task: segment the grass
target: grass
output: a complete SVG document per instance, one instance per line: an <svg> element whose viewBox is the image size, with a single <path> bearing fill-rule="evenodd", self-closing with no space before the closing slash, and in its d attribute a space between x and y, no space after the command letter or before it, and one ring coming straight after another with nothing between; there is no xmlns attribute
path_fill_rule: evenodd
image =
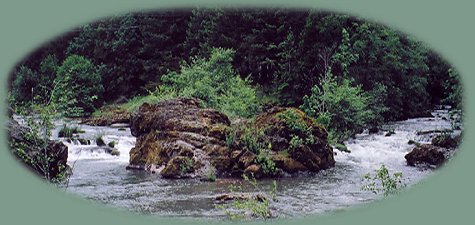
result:
<svg viewBox="0 0 475 225"><path fill-rule="evenodd" d="M64 125L60 130L58 134L58 137L63 137L72 138L74 134L83 133L85 133L85 131L80 129L80 128L76 126L74 127L70 127L66 125Z"/></svg>
<svg viewBox="0 0 475 225"><path fill-rule="evenodd" d="M247 175L243 175L244 182L245 183L241 182L237 185L231 185L229 189L231 193L230 195L236 197L231 202L220 205L214 206L218 209L224 210L225 215L232 220L239 220L246 219L246 215L249 215L254 218L259 218L265 220L274 217L271 213L270 207L271 203L277 201L277 183L274 179L271 190L267 193L263 192L254 177L249 178ZM245 184L249 184L253 187L253 191L258 193L252 196L248 196L240 195L243 191Z"/></svg>

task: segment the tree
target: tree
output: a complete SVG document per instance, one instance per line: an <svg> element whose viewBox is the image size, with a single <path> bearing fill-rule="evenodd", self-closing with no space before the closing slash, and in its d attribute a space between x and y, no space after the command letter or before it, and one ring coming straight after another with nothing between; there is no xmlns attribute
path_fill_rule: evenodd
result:
<svg viewBox="0 0 475 225"><path fill-rule="evenodd" d="M81 56L75 55L71 55L63 61L62 65L57 69L57 76L55 80L55 85L60 85L58 92L53 94L53 101L58 102L63 102L62 106L67 108L62 111L66 111L73 112L69 109L74 109L73 111L81 110L83 115L88 115L94 111L97 108L102 105L101 97L103 93L104 89L101 83L101 77L97 67L94 66L91 61ZM65 99L63 98L72 94L71 98ZM68 116L82 116L78 115L71 114Z"/></svg>
<svg viewBox="0 0 475 225"><path fill-rule="evenodd" d="M211 107L222 111L232 116L239 116L250 117L257 111L258 103L255 89L251 87L248 80L244 80L235 72L231 63L234 55L234 51L230 49L213 48L209 58L193 58L191 64L183 64L179 72L172 72L162 77L164 84L175 90L179 95L184 96L195 97L202 100L205 107Z"/></svg>
<svg viewBox="0 0 475 225"><path fill-rule="evenodd" d="M29 68L25 66L21 66L17 72L16 71L15 77L12 83L12 95L16 103L21 104L25 104L33 99L33 96L35 96L35 89L37 85L38 81L38 77L36 73Z"/></svg>
<svg viewBox="0 0 475 225"><path fill-rule="evenodd" d="M329 132L329 137L330 141L337 143L345 140L354 134L361 131L366 126L373 116L371 111L368 108L369 98L363 91L360 86L351 87L349 79L344 79L340 84L331 73L328 73L320 82L321 86L314 86L311 90L311 94L303 97L303 103L300 107L306 114L315 118L317 122L322 123Z"/></svg>

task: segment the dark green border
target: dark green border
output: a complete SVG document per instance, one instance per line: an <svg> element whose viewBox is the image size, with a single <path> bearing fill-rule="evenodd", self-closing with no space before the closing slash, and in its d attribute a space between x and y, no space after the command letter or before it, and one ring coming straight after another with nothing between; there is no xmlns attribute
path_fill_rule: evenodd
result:
<svg viewBox="0 0 475 225"><path fill-rule="evenodd" d="M377 202L328 215L312 216L301 219L278 221L278 224L449 224L472 220L475 184L473 179L474 163L471 163L475 152L469 147L474 145L472 129L473 100L474 68L475 36L473 26L475 19L474 7L469 0L435 1L396 0L388 1L375 0L319 1L306 1L300 0L286 1L242 0L234 1L233 5L250 6L262 5L266 6L315 7L351 13L375 20L416 36L446 57L462 74L465 91L466 129L463 144L460 151L452 162L432 176L393 199ZM219 2L228 4L232 1L200 1L194 0L184 1L106 0L78 0L74 1L36 0L3 0L0 4L0 70L3 86L0 90L1 98L6 99L6 86L7 76L15 63L45 41L58 35L76 25L85 23L97 18L132 10L182 6L204 2L211 4ZM57 190L44 184L16 163L8 152L4 138L2 138L0 156L0 219L2 224L115 224L151 224L191 222L205 224L205 221L176 220L137 215L92 203ZM1 110L5 111L5 104L0 104ZM1 137L5 137L5 131L1 129ZM1 119L5 122L5 113Z"/></svg>

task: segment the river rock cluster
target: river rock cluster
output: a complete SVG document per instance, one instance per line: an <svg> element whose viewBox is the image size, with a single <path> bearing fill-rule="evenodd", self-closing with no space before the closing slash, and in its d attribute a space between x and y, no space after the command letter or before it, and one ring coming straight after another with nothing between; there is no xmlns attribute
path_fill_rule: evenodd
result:
<svg viewBox="0 0 475 225"><path fill-rule="evenodd" d="M200 100L192 98L177 98L154 104L143 104L131 115L130 122L131 134L137 138L136 145L130 152L130 160L127 169L138 169L160 174L165 178L183 178L192 177L203 178L210 177L241 176L245 174L252 175L257 178L281 175L287 173L295 173L301 171L317 172L334 166L333 150L327 142L327 134L325 130L300 110L293 108L273 108L259 115L253 120L239 120L232 123L228 117L219 111L212 109L200 108ZM291 122L287 121L288 117L282 116L290 112L293 117ZM298 125L306 129L295 129Z"/></svg>
<svg viewBox="0 0 475 225"><path fill-rule="evenodd" d="M436 136L432 139L431 144L419 144L412 149L413 150L404 156L406 160L408 165L412 166L427 167L425 166L434 167L439 167L450 158L451 158L461 141L461 137L462 136L458 135L454 137L448 134L444 134Z"/></svg>

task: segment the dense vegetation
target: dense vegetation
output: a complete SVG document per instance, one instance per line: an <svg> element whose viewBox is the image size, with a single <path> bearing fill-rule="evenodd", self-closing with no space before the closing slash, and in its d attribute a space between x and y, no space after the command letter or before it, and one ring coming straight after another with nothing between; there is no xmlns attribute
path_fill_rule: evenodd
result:
<svg viewBox="0 0 475 225"><path fill-rule="evenodd" d="M12 104L23 106L30 104L47 104L51 101L61 101L61 97L69 97L67 107L73 109L69 116L87 116L105 104L110 104L123 96L139 103L144 98L158 100L179 95L192 96L202 99L207 106L219 109L232 116L249 117L270 105L292 106L299 107L326 127L335 141L340 141L365 128L376 127L385 121L402 119L423 115L436 104L445 103L461 109L461 90L458 74L450 65L413 38L382 25L345 15L310 10L304 11L291 11L276 9L195 9L169 12L143 12L105 19L86 25L55 40L34 52L16 67L12 73L11 92ZM51 93L56 87L69 93Z"/></svg>

